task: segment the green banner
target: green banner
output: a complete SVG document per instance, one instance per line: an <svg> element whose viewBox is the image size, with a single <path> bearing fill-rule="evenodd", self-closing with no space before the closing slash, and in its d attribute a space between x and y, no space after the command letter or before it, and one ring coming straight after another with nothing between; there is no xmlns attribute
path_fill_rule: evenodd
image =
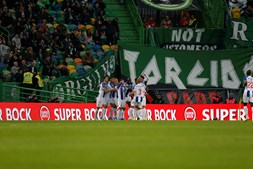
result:
<svg viewBox="0 0 253 169"><path fill-rule="evenodd" d="M224 42L226 37L224 31L221 29L216 29L194 28L178 28L172 27L174 28L160 28L154 29L155 36L155 40L156 44L162 48L177 50L192 50L196 51L201 50L212 50L223 49L224 47ZM149 34L149 36L152 36L152 31L147 31Z"/></svg>
<svg viewBox="0 0 253 169"><path fill-rule="evenodd" d="M227 25L227 38L228 42L227 43L232 47L253 47L253 19L251 18L246 18L242 19L231 19Z"/></svg>
<svg viewBox="0 0 253 169"><path fill-rule="evenodd" d="M51 85L53 89L52 90L53 92L57 94L58 92L58 97L64 97L64 94L67 95L71 96L72 101L75 96L86 96L88 90L90 92L94 90L94 91L98 91L98 87L101 82L103 81L103 77L106 75L111 76L115 71L117 59L117 55L113 54L106 57L102 60L100 62L95 68L83 77L62 77L55 80L53 82ZM62 100L66 100L68 98L59 98Z"/></svg>
<svg viewBox="0 0 253 169"><path fill-rule="evenodd" d="M132 80L137 76L144 73L150 76L149 83L150 85L154 85L158 83L166 84L175 86L179 89L185 89L191 87L220 87L225 88L238 89L244 76L245 71L253 68L253 49L239 49L216 51L175 51L156 48L137 46L125 46L121 46L121 73L126 76L130 77Z"/></svg>

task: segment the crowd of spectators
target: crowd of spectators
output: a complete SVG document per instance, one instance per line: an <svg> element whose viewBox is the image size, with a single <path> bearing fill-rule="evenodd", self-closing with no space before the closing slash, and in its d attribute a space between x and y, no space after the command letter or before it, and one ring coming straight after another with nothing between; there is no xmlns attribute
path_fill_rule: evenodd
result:
<svg viewBox="0 0 253 169"><path fill-rule="evenodd" d="M101 0L13 0L2 0L0 3L0 25L11 33L10 43L3 34L0 34L0 53L1 59L0 67L3 72L3 77L5 81L22 81L22 74L28 69L41 73L43 77L56 77L74 75L84 75L90 69L94 68L99 61L111 51L116 50L119 30L117 18L111 20L106 18L106 4Z"/></svg>
<svg viewBox="0 0 253 169"><path fill-rule="evenodd" d="M252 8L253 3L246 0L237 1L233 0L229 0L227 1L228 5L229 9L228 8L229 14L231 17L232 18L236 19L245 18L252 18L253 16L253 6Z"/></svg>
<svg viewBox="0 0 253 169"><path fill-rule="evenodd" d="M180 15L179 16L178 21L177 23L173 23L170 17L167 15L162 19L160 23L157 24L154 19L153 17L148 18L147 21L144 21L144 27L151 28L162 27L166 28L173 27L179 27L192 28L196 28L198 23L198 22L194 15L189 13L190 12L182 11Z"/></svg>

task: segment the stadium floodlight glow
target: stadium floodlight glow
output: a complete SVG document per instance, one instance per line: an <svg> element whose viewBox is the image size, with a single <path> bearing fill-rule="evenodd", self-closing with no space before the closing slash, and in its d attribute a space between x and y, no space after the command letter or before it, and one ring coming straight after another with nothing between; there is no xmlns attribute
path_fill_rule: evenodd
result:
<svg viewBox="0 0 253 169"><path fill-rule="evenodd" d="M163 10L173 11L180 10L184 9L188 7L192 4L193 0L183 0L184 2L176 4L166 3L162 3L154 2L154 0L140 0L143 2L148 5L158 9Z"/></svg>

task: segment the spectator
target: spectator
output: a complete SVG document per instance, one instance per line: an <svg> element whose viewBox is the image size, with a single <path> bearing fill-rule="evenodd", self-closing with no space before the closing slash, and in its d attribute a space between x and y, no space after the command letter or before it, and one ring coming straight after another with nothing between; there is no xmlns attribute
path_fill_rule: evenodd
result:
<svg viewBox="0 0 253 169"><path fill-rule="evenodd" d="M3 56L0 51L1 61L10 71L14 65L14 62L17 62L20 69L13 77L15 77L16 81L23 81L21 76L29 67L34 69L35 68L34 64L36 60L36 67L41 66L43 75L47 75L52 76L56 70L57 72L56 66L63 65L60 70L59 76L67 75L64 67L69 66L65 63L63 63L64 59L70 55L73 59L81 56L77 55L86 48L94 49L94 51L87 51L85 64L89 65L93 67L97 61L91 53L100 52L98 59L102 58L105 54L101 46L105 45L116 44L117 42L118 36L115 32L119 32L118 21L117 19L108 22L104 20L106 6L103 0L89 0L85 1L75 0L64 0L60 6L56 1L54 6L53 4L54 0L40 1L24 1L4 0L0 2L0 24L10 31L14 35L11 42L12 45L8 46L7 55ZM1 34L0 36L1 46L6 45L5 40ZM11 54L9 60L8 59L9 49ZM94 48L95 44L99 46L98 48ZM48 13L49 5L51 9ZM78 25L82 25L80 30Z"/></svg>
<svg viewBox="0 0 253 169"><path fill-rule="evenodd" d="M3 17L3 26L5 26L8 30L12 30L12 29L14 26L14 21L12 15L10 11L6 12L8 13Z"/></svg>
<svg viewBox="0 0 253 169"><path fill-rule="evenodd" d="M241 9L236 7L232 7L231 12L231 14L232 18L237 19L241 18Z"/></svg>
<svg viewBox="0 0 253 169"><path fill-rule="evenodd" d="M4 39L0 39L0 52L1 64L7 63L8 54L9 48L7 45L6 46L3 40Z"/></svg>
<svg viewBox="0 0 253 169"><path fill-rule="evenodd" d="M106 28L105 32L106 30L107 44L112 45L116 44L115 43L115 32L116 30L112 23L113 22L109 19L107 22L106 27Z"/></svg>
<svg viewBox="0 0 253 169"><path fill-rule="evenodd" d="M88 65L92 67L94 67L95 62L95 58L94 57L91 53L89 49L88 48L82 58L84 65Z"/></svg>
<svg viewBox="0 0 253 169"><path fill-rule="evenodd" d="M29 95L26 101L27 102L39 102L39 99L37 95L36 94L33 94Z"/></svg>
<svg viewBox="0 0 253 169"><path fill-rule="evenodd" d="M20 68L16 74L15 74L14 78L16 82L22 82L23 80L23 70L21 69Z"/></svg>
<svg viewBox="0 0 253 169"><path fill-rule="evenodd" d="M243 14L246 18L253 17L253 10L252 6L248 4L246 9L244 13Z"/></svg>
<svg viewBox="0 0 253 169"><path fill-rule="evenodd" d="M182 27L188 27L189 25L189 20L188 13L184 14L183 14L180 19L179 26Z"/></svg>
<svg viewBox="0 0 253 169"><path fill-rule="evenodd" d="M74 23L74 17L72 11L72 9L71 8L67 8L64 12L65 12L64 15L66 25L67 24Z"/></svg>
<svg viewBox="0 0 253 169"><path fill-rule="evenodd" d="M35 66L35 61L32 61L30 66L31 67L27 68L31 70L29 71L35 75L37 74L37 70Z"/></svg>
<svg viewBox="0 0 253 169"><path fill-rule="evenodd" d="M212 99L214 104L217 104L222 103L222 99L221 94L218 90L215 95L214 95Z"/></svg>
<svg viewBox="0 0 253 169"><path fill-rule="evenodd" d="M56 96L52 96L50 100L47 102L54 103L60 103L59 98Z"/></svg>
<svg viewBox="0 0 253 169"><path fill-rule="evenodd" d="M172 27L172 22L169 17L170 16L166 16L161 22L161 27L168 28L168 27Z"/></svg>
<svg viewBox="0 0 253 169"><path fill-rule="evenodd" d="M149 20L145 22L144 26L147 27L156 28L156 23L155 23L153 18L151 18L153 17L149 18Z"/></svg>
<svg viewBox="0 0 253 169"><path fill-rule="evenodd" d="M194 15L191 15L191 17L189 21L189 27L194 28L196 28L198 23L198 22Z"/></svg>
<svg viewBox="0 0 253 169"><path fill-rule="evenodd" d="M26 72L28 69L28 65L27 67L26 60L24 59L21 60L21 63L20 70L21 68L22 72Z"/></svg>
<svg viewBox="0 0 253 169"><path fill-rule="evenodd" d="M12 43L15 45L13 46L19 49L21 49L21 40L19 36L20 35L16 33L14 37L12 39Z"/></svg>
<svg viewBox="0 0 253 169"><path fill-rule="evenodd" d="M233 104L237 103L235 97L234 99L234 94L233 93L229 93L229 97L226 99L226 103L229 104Z"/></svg>
<svg viewBox="0 0 253 169"><path fill-rule="evenodd" d="M120 31L119 24L119 19L118 18L114 18L112 21L112 25L114 26L115 30L115 41L116 39L115 44L117 44L117 40L119 40L120 34L119 35Z"/></svg>
<svg viewBox="0 0 253 169"><path fill-rule="evenodd" d="M15 61L13 64L14 64L11 68L11 72L13 77L15 77L19 70L20 69L18 65L18 62Z"/></svg>
<svg viewBox="0 0 253 169"><path fill-rule="evenodd" d="M153 101L152 103L155 104L164 104L165 103L160 93L156 93L155 96L156 97Z"/></svg>

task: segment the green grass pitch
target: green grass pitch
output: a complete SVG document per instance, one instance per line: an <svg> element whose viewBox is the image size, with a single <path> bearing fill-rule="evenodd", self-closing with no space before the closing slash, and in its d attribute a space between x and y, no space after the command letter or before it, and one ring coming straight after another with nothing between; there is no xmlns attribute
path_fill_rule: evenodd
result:
<svg viewBox="0 0 253 169"><path fill-rule="evenodd" d="M175 169L179 168L186 169L253 169L253 122L244 122L218 121L49 121L15 122L0 122L0 169L122 169L129 169L133 168L140 169Z"/></svg>

